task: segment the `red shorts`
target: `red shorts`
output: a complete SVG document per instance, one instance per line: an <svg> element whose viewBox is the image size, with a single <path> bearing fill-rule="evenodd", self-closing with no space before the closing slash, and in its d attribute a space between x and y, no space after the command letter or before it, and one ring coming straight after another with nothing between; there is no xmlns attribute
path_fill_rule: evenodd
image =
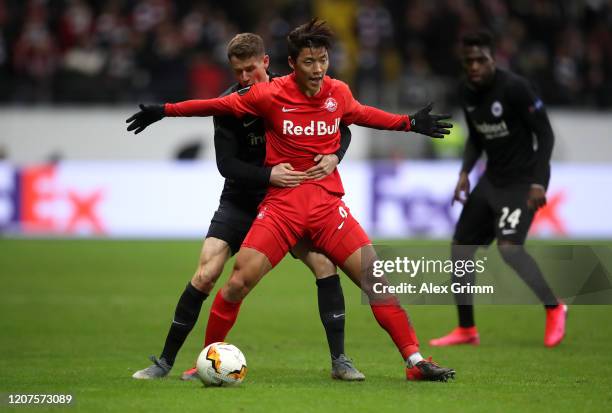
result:
<svg viewBox="0 0 612 413"><path fill-rule="evenodd" d="M311 239L315 249L322 252L336 265L341 266L351 254L363 246L371 243L367 235L340 197L332 194L316 184L304 184L294 188L271 189L259 207L259 212L242 244L243 247L253 248L266 255L272 265L276 265L299 239L306 237Z"/></svg>

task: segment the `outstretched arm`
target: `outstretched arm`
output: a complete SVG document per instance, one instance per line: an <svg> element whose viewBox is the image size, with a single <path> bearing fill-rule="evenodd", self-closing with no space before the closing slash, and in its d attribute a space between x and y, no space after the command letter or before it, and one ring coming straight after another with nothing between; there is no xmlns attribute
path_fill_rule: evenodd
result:
<svg viewBox="0 0 612 413"><path fill-rule="evenodd" d="M196 100L191 100L175 103L167 103L164 105L147 105L139 104L140 110L125 121L129 124L127 130L134 131L136 135L141 132L151 124L162 119L164 116L177 117L231 115L239 118L247 114L251 114L256 116L260 116L266 103L266 99L262 90L265 86L255 85L250 87L226 96L212 99Z"/></svg>
<svg viewBox="0 0 612 413"><path fill-rule="evenodd" d="M172 117L210 116L221 115L231 115L238 116L233 99L230 95L219 98L204 100L191 100L175 103L167 103L163 105L139 105L140 111L134 114L125 121L129 123L127 130L132 131L136 134L141 132L153 123L158 121L167 116Z"/></svg>
<svg viewBox="0 0 612 413"><path fill-rule="evenodd" d="M432 102L412 115L401 115L389 113L374 107L363 105L355 99L347 85L344 84L344 96L347 109L342 120L344 123L349 124L353 123L361 126L383 130L410 131L423 134L435 138L443 138L443 136L450 133L449 129L452 128L452 124L442 121L451 117L448 114L438 115L430 113L433 107Z"/></svg>
<svg viewBox="0 0 612 413"><path fill-rule="evenodd" d="M251 111L249 105L241 105L241 100L237 92L229 95L213 99L195 100L189 100L176 103L165 103L164 108L165 116L176 117L185 117L200 116L202 117L224 115L232 115L236 117L242 117L246 113L250 113L256 115L255 110Z"/></svg>
<svg viewBox="0 0 612 413"><path fill-rule="evenodd" d="M446 114L430 114L434 104L431 103L412 115L402 115L392 114L373 107L359 104L355 108L356 110L351 115L352 122L358 125L376 129L387 130L410 131L426 135L435 138L442 138L450 133L449 129L452 128L452 124L442 121L451 117Z"/></svg>

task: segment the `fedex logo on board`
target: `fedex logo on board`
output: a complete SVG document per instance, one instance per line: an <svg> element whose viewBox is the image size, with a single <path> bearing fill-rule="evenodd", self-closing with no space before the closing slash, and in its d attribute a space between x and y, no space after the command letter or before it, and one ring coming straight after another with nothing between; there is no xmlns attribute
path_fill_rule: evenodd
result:
<svg viewBox="0 0 612 413"><path fill-rule="evenodd" d="M20 174L21 192L20 202L22 231L26 233L54 233L75 234L80 233L102 235L106 232L102 218L97 210L104 197L104 192L102 188L92 188L86 189L72 187L59 177L58 167L54 165L30 166L22 169Z"/></svg>
<svg viewBox="0 0 612 413"><path fill-rule="evenodd" d="M325 121L316 121L312 120L307 126L295 125L291 120L283 120L283 135L295 135L299 136L301 135L312 136L316 135L320 136L329 135L334 135L338 132L340 123L340 118L335 118L331 124Z"/></svg>

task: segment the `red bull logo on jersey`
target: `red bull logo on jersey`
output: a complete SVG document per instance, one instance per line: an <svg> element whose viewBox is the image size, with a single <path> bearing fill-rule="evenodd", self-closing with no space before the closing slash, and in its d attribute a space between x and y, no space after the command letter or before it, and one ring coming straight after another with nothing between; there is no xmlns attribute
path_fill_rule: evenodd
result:
<svg viewBox="0 0 612 413"><path fill-rule="evenodd" d="M338 132L340 123L340 118L335 118L332 124L325 121L311 121L307 126L295 125L293 121L287 120L283 120L283 134L288 135L293 135L300 136L298 135L315 136L333 135Z"/></svg>

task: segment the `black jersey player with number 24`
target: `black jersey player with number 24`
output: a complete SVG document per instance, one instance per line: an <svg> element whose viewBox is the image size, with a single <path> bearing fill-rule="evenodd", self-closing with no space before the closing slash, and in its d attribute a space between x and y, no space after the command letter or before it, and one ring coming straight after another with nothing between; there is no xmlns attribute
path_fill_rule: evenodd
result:
<svg viewBox="0 0 612 413"><path fill-rule="evenodd" d="M547 315L544 343L548 348L558 345L564 337L567 306L557 299L545 280L536 262L523 247L535 212L546 203L546 191L550 177L550 162L554 141L554 135L542 102L525 79L511 72L495 68L493 37L488 32L481 31L463 37L462 58L466 79L461 88L462 105L469 129L460 176L455 190L454 199L464 204L453 238L452 253L453 260L473 259L477 246L488 246L495 238L502 258L523 280L545 306ZM472 295L468 294L457 294L459 325L450 334L430 341L433 346L464 344L478 345L480 338L474 322ZM487 155L486 170L471 194L468 175L483 152ZM461 277L453 276L453 282L474 284L474 273Z"/></svg>

